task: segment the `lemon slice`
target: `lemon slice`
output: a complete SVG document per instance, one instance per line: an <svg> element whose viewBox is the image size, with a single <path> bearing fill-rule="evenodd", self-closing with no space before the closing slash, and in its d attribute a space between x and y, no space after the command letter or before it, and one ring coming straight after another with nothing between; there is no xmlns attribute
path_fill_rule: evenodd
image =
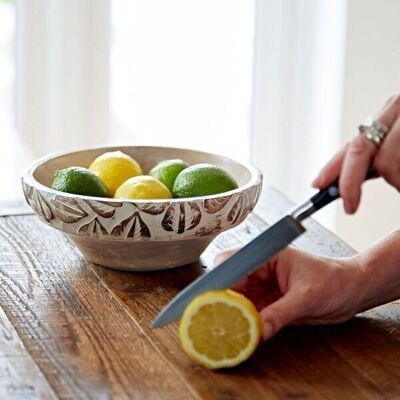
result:
<svg viewBox="0 0 400 400"><path fill-rule="evenodd" d="M210 291L197 297L187 306L180 322L179 331L182 346L186 353L195 361L208 368L215 369L235 366L249 358L258 345L261 335L261 323L259 315L253 303L242 295L231 290L222 290L218 291Z"/></svg>

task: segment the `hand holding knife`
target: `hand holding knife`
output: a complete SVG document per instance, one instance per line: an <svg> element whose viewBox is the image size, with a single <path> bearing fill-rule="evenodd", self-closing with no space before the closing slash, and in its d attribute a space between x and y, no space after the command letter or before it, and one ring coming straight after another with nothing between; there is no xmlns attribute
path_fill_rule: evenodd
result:
<svg viewBox="0 0 400 400"><path fill-rule="evenodd" d="M251 273L258 269L261 264L269 259L306 231L301 222L323 207L340 197L338 179L325 189L321 190L309 199L295 208L273 225L245 246L234 255L208 273L198 278L178 294L160 313L151 325L153 329L167 324L179 319L186 307L193 298L209 290L229 288ZM370 168L365 179L370 179L377 176L376 171Z"/></svg>

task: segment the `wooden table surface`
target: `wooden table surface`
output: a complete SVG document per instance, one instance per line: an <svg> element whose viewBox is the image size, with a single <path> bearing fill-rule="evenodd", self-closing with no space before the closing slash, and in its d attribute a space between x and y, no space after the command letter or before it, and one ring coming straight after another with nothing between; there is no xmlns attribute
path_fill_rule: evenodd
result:
<svg viewBox="0 0 400 400"><path fill-rule="evenodd" d="M176 323L154 331L148 326L160 309L179 291L210 266L215 255L220 249L244 244L289 207L290 203L275 190L267 189L256 211L240 226L219 236L208 249L198 264L157 273L131 273L114 271L86 263L70 241L59 232L48 227L36 218L6 204L0 210L0 340L0 399L302 399L400 399L400 303L392 303L364 314L345 324L333 326L287 328L259 348L250 360L235 369L213 372L196 365L189 360L180 347ZM345 256L352 253L351 249L313 221L308 221L308 233L296 242L299 247L321 254ZM21 215L7 215L15 212Z"/></svg>

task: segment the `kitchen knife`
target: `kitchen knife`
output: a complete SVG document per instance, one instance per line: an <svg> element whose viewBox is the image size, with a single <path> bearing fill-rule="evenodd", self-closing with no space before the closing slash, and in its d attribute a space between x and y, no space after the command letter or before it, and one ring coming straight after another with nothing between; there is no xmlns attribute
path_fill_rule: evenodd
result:
<svg viewBox="0 0 400 400"><path fill-rule="evenodd" d="M328 187L318 192L307 201L296 207L285 216L254 239L231 257L209 272L199 277L178 294L159 314L151 325L153 329L167 324L179 319L185 308L193 298L209 290L229 288L251 273L257 270L262 264L288 245L305 231L301 222L318 210L340 197L338 179ZM367 173L366 180L377 176L376 172L372 167Z"/></svg>

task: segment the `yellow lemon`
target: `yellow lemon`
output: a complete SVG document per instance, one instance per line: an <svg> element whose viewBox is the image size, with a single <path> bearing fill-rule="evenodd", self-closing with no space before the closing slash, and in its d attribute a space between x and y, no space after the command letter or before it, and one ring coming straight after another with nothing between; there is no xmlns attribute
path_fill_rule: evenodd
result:
<svg viewBox="0 0 400 400"><path fill-rule="evenodd" d="M169 190L163 183L151 176L140 175L129 179L124 182L116 191L113 198L124 199L167 199L172 198L171 192Z"/></svg>
<svg viewBox="0 0 400 400"><path fill-rule="evenodd" d="M185 351L193 360L206 367L213 369L231 367L235 366L249 358L258 345L261 335L261 321L258 313L252 302L242 295L231 290L220 290L207 292L195 298L186 308L180 322L179 333L182 346Z"/></svg>
<svg viewBox="0 0 400 400"><path fill-rule="evenodd" d="M113 195L118 187L129 178L143 174L142 168L140 166L137 161L128 155L120 151L115 151L113 152L106 152L95 159L90 166L89 170L97 174L106 185L112 195Z"/></svg>

